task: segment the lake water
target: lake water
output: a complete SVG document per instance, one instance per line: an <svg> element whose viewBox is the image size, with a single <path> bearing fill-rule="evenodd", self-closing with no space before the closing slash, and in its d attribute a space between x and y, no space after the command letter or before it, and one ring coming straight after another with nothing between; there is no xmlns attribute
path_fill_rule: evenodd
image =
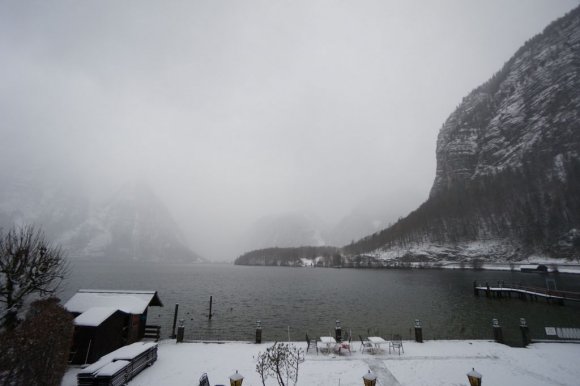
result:
<svg viewBox="0 0 580 386"><path fill-rule="evenodd" d="M413 339L413 323L416 318L422 320L424 339L493 339L491 318L499 318L507 344L520 345L519 318L527 318L533 338L544 338L544 326L569 327L580 327L580 304L569 302L564 306L549 304L544 300L533 302L516 299L491 299L473 296L473 281L495 283L499 281L546 287L546 278L555 279L559 290L580 291L580 276L560 274L545 275L503 271L343 269L268 267L254 267L227 265L210 265L107 264L76 262L71 266L71 274L60 294L64 304L79 288L96 289L112 289L157 290L164 306L149 308L148 323L162 325L162 337L170 337L175 303L179 303L179 319L184 319L186 339L239 340L254 340L256 320L261 320L263 328L263 340L303 340L307 331L311 337L334 334L335 320L340 320L344 331L351 330L354 336L377 335L388 337L397 332L407 339ZM213 297L213 319L208 321L209 297Z"/></svg>

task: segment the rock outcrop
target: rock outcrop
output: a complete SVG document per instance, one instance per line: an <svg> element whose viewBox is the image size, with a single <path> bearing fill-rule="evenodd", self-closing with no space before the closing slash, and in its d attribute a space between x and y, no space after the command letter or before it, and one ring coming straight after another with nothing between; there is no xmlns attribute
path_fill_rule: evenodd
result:
<svg viewBox="0 0 580 386"><path fill-rule="evenodd" d="M374 234L344 248L348 256L365 254L385 259L427 260L480 258L500 260L517 260L533 255L551 257L580 258L580 116L580 6L565 16L549 25L541 34L531 39L487 82L471 92L445 122L438 137L436 176L428 200L412 213L389 228Z"/></svg>

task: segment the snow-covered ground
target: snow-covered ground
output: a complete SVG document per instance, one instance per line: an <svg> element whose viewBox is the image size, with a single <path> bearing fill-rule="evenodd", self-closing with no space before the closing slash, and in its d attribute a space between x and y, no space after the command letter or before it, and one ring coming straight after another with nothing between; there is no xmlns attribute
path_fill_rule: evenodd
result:
<svg viewBox="0 0 580 386"><path fill-rule="evenodd" d="M381 354L360 353L360 343L354 343L352 355L344 355L307 353L305 362L300 366L298 386L363 385L362 377L370 368L378 377L377 385L430 385L469 385L466 375L472 368L482 374L482 385L504 385L515 386L580 385L580 367L577 362L580 357L580 344L562 343L536 343L526 348L514 348L488 341L428 341L424 343L404 342L404 354L389 353L386 346ZM129 386L141 386L180 385L197 386L200 376L206 372L212 385L229 385L229 376L237 371L245 377L243 386L261 386L261 380L255 370L258 352L263 352L273 343L255 344L239 342L219 343L175 343L174 339L159 342L158 360L130 382ZM62 386L76 386L76 375L80 368L71 367L63 379ZM276 385L276 380L269 378L266 385ZM305 348L305 342L295 342L296 346Z"/></svg>

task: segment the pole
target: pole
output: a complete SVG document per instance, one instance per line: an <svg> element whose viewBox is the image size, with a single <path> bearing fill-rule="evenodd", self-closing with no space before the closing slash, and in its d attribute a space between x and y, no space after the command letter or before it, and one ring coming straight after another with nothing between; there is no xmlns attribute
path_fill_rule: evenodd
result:
<svg viewBox="0 0 580 386"><path fill-rule="evenodd" d="M175 308L173 321L172 328L172 333L171 338L175 340L176 336L175 332L177 320L178 314L179 304L175 304Z"/></svg>
<svg viewBox="0 0 580 386"><path fill-rule="evenodd" d="M90 348L91 348L92 340L90 340L89 343L87 350L86 356L85 359L85 364L87 364L89 356Z"/></svg>
<svg viewBox="0 0 580 386"><path fill-rule="evenodd" d="M209 309L209 320L213 319L212 318L212 306L213 298L214 297L210 296Z"/></svg>

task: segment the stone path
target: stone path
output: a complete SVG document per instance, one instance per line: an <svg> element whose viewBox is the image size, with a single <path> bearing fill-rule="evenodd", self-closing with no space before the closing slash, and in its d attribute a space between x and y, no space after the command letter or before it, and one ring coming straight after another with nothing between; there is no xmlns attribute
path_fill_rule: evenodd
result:
<svg viewBox="0 0 580 386"><path fill-rule="evenodd" d="M364 362L368 365L370 370L376 375L378 380L377 384L381 386L401 386L401 385L391 372L387 368L384 360L377 358L364 358Z"/></svg>

